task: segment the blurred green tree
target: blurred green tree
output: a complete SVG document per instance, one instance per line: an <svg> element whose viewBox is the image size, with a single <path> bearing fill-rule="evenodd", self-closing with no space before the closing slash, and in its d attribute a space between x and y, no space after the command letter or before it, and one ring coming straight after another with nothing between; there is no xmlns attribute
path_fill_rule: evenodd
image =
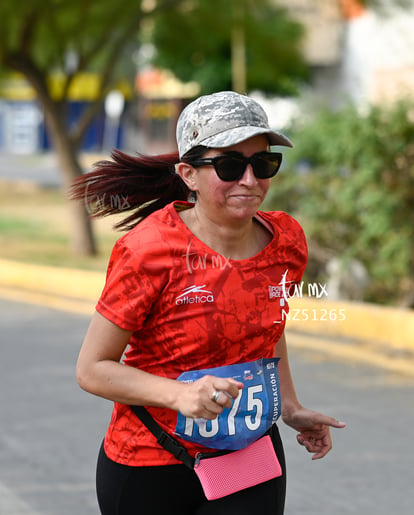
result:
<svg viewBox="0 0 414 515"><path fill-rule="evenodd" d="M137 0L121 3L117 0L107 0L100 2L93 0L28 0L17 3L11 0L1 0L0 5L0 69L17 71L24 75L36 92L38 100L44 112L48 129L62 169L65 189L69 188L74 178L82 173L79 157L80 144L87 128L100 108L106 95L113 87L119 76L119 70L132 53L131 45L137 44L137 36L142 20L167 7L179 5L180 0L160 0L156 2ZM97 71L100 76L100 88L96 98L75 125L69 128L66 117L69 90L76 74L84 71ZM71 202L72 236L73 251L79 254L95 254L96 247L90 222L85 207L79 203ZM47 80L52 70L58 70L62 73L63 83L59 99L53 96Z"/></svg>
<svg viewBox="0 0 414 515"><path fill-rule="evenodd" d="M369 273L370 283L366 300L382 303L396 303L407 306L414 306L414 103L402 101L390 106L372 106L362 115L355 107L349 106L337 112L319 112L313 121L305 126L296 126L291 135L296 147L288 153L286 169L274 183L268 201L268 207L296 212L306 228L312 254L322 270L330 258L338 256L345 260L355 258L362 262Z"/></svg>
<svg viewBox="0 0 414 515"><path fill-rule="evenodd" d="M299 84L307 80L309 71L302 54L300 47L304 33L302 25L290 19L285 10L277 6L276 2L269 0L240 0L233 2L226 0L199 0L190 2L185 2L176 8L159 12L155 19L151 37L157 51L153 60L154 65L170 69L183 81L195 80L200 84L202 93L230 89L244 93L257 89L267 93L290 95L297 93Z"/></svg>

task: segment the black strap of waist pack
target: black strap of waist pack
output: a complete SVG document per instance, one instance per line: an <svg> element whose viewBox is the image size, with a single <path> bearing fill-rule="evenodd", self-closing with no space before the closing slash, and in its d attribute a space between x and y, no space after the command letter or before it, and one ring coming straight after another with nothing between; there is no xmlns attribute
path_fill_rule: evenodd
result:
<svg viewBox="0 0 414 515"><path fill-rule="evenodd" d="M171 436L159 426L148 412L144 406L135 406L131 405L130 407L135 414L147 428L156 438L158 443L167 451L174 455L175 458L183 463L190 469L194 468L195 459L189 454L185 447L181 445L178 441Z"/></svg>

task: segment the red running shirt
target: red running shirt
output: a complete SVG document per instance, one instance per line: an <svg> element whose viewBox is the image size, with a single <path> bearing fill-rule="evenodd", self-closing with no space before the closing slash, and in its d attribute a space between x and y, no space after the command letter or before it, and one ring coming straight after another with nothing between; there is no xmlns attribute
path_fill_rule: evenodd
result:
<svg viewBox="0 0 414 515"><path fill-rule="evenodd" d="M305 237L300 226L292 217L282 212L259 212L257 218L273 231L272 241L256 256L243 260L230 260L218 254L198 239L181 220L177 210L191 207L190 203L176 202L152 214L115 243L108 268L106 283L96 310L119 327L133 332L124 360L125 364L159 376L175 379L184 371L234 364L272 357L275 345L283 333L285 324L283 312L288 310L283 294L281 283L290 284L300 282L307 262L307 249ZM142 424L128 406L116 403L105 439L105 449L109 458L116 462L132 466L153 466L179 463L172 455L159 446L155 438ZM175 428L177 416L175 411L162 408L148 408L155 420L172 435ZM182 442L193 456L201 448L188 442Z"/></svg>

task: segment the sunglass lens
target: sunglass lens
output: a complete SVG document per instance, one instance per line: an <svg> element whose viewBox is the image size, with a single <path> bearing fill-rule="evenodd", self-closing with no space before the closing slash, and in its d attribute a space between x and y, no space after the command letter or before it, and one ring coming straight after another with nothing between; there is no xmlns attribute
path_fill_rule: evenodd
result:
<svg viewBox="0 0 414 515"><path fill-rule="evenodd" d="M223 157L216 160L215 164L215 168L220 179L224 181L233 181L239 179L243 174L246 164L245 160L241 158L231 157Z"/></svg>
<svg viewBox="0 0 414 515"><path fill-rule="evenodd" d="M265 152L267 153L259 153L251 157L250 159L243 156L220 156L213 159L214 167L220 179L224 181L232 181L239 180L243 175L249 162L251 163L254 174L257 178L264 179L273 177L279 170L281 163L281 154Z"/></svg>
<svg viewBox="0 0 414 515"><path fill-rule="evenodd" d="M276 174L279 169L281 162L280 158L278 156L265 155L261 156L256 156L253 163L254 173L256 177L264 179L272 177Z"/></svg>

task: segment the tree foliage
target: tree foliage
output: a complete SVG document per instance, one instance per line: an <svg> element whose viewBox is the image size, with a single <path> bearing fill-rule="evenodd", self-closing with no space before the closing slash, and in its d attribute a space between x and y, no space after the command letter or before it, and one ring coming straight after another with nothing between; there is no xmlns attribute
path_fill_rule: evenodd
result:
<svg viewBox="0 0 414 515"><path fill-rule="evenodd" d="M178 4L180 0L159 0L150 11L143 9L148 2L137 0L120 4L119 0L107 0L100 2L93 0L28 0L17 3L10 0L3 0L0 4L0 70L17 71L24 75L34 89L45 116L46 124L61 165L65 187L69 188L72 182L82 171L78 156L81 142L87 128L100 108L107 93L115 85L121 64L131 62L131 45L136 45L141 21L158 10ZM95 98L76 123L68 127L67 114L70 88L76 73L95 71L99 72L100 86ZM95 247L87 212L82 206L72 203L70 207L72 212L72 247L76 253L95 253ZM48 79L52 71L59 71L63 80L62 87L58 96L52 94Z"/></svg>
<svg viewBox="0 0 414 515"><path fill-rule="evenodd" d="M288 157L288 167L272 188L270 203L275 207L297 212L305 226L311 247L322 265L331 257L338 256L344 259L358 258L365 266L370 275L370 285L367 295L367 300L383 303L398 303L410 306L414 304L414 104L401 102L389 107L372 106L363 116L350 106L338 112L321 112L312 123L295 129L292 137L295 143L295 149Z"/></svg>
<svg viewBox="0 0 414 515"><path fill-rule="evenodd" d="M121 10L117 1L96 2L92 0L29 0L22 3L17 10L15 3L9 0L0 3L0 67L19 71L27 78L36 91L47 115L52 108L48 103L52 102L54 109L59 108L63 114L68 98L68 92L76 74L86 71L98 71L100 76L100 88L94 103L75 127L71 127L69 135L74 146L78 147L85 130L95 114L105 95L113 85L118 76L119 66L122 61L124 49L136 38L142 17L141 2L128 2ZM48 77L54 71L61 71L64 82L60 98L52 98L48 85Z"/></svg>
<svg viewBox="0 0 414 515"><path fill-rule="evenodd" d="M176 9L162 12L156 17L152 38L157 51L154 61L156 65L173 70L182 81L194 80L200 83L202 92L207 93L219 90L234 89L232 82L232 51L235 45L242 44L244 48L247 79L247 91L258 89L265 92L286 95L297 93L297 85L308 77L308 70L300 50L300 44L305 31L300 24L289 19L285 11L269 0L239 0L235 3L224 0L199 0L183 3ZM237 34L242 38L241 42L234 41Z"/></svg>

